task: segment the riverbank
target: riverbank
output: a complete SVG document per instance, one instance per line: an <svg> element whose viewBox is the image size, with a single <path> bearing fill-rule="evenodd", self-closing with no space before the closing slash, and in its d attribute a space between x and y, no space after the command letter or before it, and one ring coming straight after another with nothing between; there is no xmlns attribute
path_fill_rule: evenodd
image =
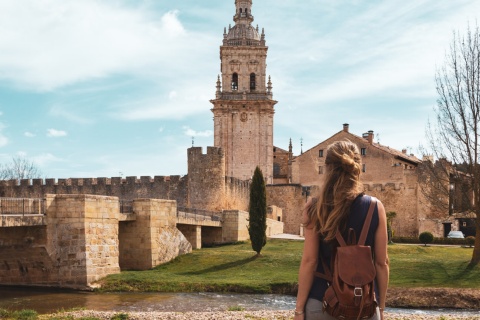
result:
<svg viewBox="0 0 480 320"><path fill-rule="evenodd" d="M451 309L459 309L480 310L480 289L452 288L394 288L388 288L387 299L387 306L393 308L407 308L430 309L440 308Z"/></svg>
<svg viewBox="0 0 480 320"><path fill-rule="evenodd" d="M132 312L128 313L128 320L289 320L293 319L293 311L236 311L214 312L187 312L183 313L175 312ZM402 315L385 313L384 320L448 320L452 319L475 320L479 320L480 316L466 316L450 314L446 313L441 316L435 315L414 314ZM76 319L83 317L89 317L104 320L109 320L118 313L110 312L81 311L75 312L63 313L56 316L72 316ZM46 320L53 315L42 316L38 319Z"/></svg>

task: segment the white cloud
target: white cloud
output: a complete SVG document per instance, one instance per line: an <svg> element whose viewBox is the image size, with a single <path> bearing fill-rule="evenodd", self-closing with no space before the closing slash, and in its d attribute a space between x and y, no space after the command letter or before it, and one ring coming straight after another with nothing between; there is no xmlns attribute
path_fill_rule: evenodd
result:
<svg viewBox="0 0 480 320"><path fill-rule="evenodd" d="M64 161L50 153L44 153L33 157L32 156L32 161L39 165L40 166L45 166L53 162L59 162Z"/></svg>
<svg viewBox="0 0 480 320"><path fill-rule="evenodd" d="M187 126L183 126L184 133L186 136L193 137L209 137L213 135L213 131L212 130L196 131Z"/></svg>
<svg viewBox="0 0 480 320"><path fill-rule="evenodd" d="M67 132L62 130L51 129L47 129L47 136L50 137L62 137L67 136Z"/></svg>
<svg viewBox="0 0 480 320"><path fill-rule="evenodd" d="M28 131L26 131L25 133L24 131L24 136L30 138L37 136L35 134Z"/></svg>
<svg viewBox="0 0 480 320"><path fill-rule="evenodd" d="M169 98L170 100L174 100L177 96L178 95L176 91L171 91L169 94Z"/></svg>
<svg viewBox="0 0 480 320"><path fill-rule="evenodd" d="M4 147L4 146L8 145L9 141L9 139L4 135L2 131L5 129L5 125L2 123L0 123L0 147Z"/></svg>
<svg viewBox="0 0 480 320"><path fill-rule="evenodd" d="M163 95L155 95L147 96L142 99L135 99L125 102L115 108L111 115L112 116L123 120L132 121L162 119L182 119L190 115L197 114L204 112L210 112L211 106L209 99L213 98L213 84L210 86L204 83L193 86L176 93L174 99L171 99L171 92ZM209 92L212 92L212 96L207 96Z"/></svg>
<svg viewBox="0 0 480 320"><path fill-rule="evenodd" d="M0 133L0 147L4 147L4 146L8 145L9 141L9 139L7 137Z"/></svg>
<svg viewBox="0 0 480 320"><path fill-rule="evenodd" d="M49 112L51 115L67 119L67 120L81 124L90 124L94 122L94 120L86 117L81 116L75 113L70 110L66 110L66 108L61 106L56 105L51 107Z"/></svg>
<svg viewBox="0 0 480 320"><path fill-rule="evenodd" d="M59 87L118 74L154 74L188 68L182 64L191 53L189 46L202 48L198 45L205 37L199 34L188 34L179 20L177 11L166 12L161 16L154 16L150 10L129 7L120 1L74 0L28 0L20 1L0 1L0 78L31 90L49 91Z"/></svg>

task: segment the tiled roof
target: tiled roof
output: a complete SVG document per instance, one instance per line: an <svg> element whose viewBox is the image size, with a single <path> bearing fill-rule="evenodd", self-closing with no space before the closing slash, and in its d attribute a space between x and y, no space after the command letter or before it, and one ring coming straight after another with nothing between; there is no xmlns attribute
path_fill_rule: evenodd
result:
<svg viewBox="0 0 480 320"><path fill-rule="evenodd" d="M370 145L382 151L390 154L397 158L416 164L420 164L422 161L418 158L413 155L406 154L401 151L374 142L374 143ZM356 142L353 140L359 140L368 143L368 141L364 138L348 132L341 130L333 135L327 139L319 143L313 147L303 152L304 154L317 147L321 144L328 140L333 139L337 135L344 133L352 137L352 142ZM300 156L299 155L294 157L294 159Z"/></svg>

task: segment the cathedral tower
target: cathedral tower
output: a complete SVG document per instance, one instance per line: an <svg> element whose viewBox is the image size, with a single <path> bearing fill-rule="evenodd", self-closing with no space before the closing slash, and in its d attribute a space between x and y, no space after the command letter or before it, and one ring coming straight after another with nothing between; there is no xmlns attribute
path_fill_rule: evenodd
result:
<svg viewBox="0 0 480 320"><path fill-rule="evenodd" d="M273 183L273 129L274 105L278 102L272 99L272 85L270 79L266 75L266 60L268 48L265 44L265 35L263 29L260 35L258 27L251 26L254 19L251 10L253 0L235 0L236 12L233 18L235 25L224 30L223 44L220 48L221 74L218 78L217 83L216 98L210 101L213 105L212 111L214 115L214 147L220 147L224 150L226 175L244 180L250 179L257 165L261 168L267 183Z"/></svg>

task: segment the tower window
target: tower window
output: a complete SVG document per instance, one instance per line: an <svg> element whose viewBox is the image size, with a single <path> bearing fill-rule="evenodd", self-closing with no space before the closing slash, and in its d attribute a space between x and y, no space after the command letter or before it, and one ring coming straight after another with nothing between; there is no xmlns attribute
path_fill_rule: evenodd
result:
<svg viewBox="0 0 480 320"><path fill-rule="evenodd" d="M366 148L361 148L361 155L365 156L366 154Z"/></svg>
<svg viewBox="0 0 480 320"><path fill-rule="evenodd" d="M242 8L238 9L240 10L240 13L242 13Z"/></svg>
<svg viewBox="0 0 480 320"><path fill-rule="evenodd" d="M256 76L253 72L251 75L250 73L250 90L253 91L256 89Z"/></svg>
<svg viewBox="0 0 480 320"><path fill-rule="evenodd" d="M324 150L322 149L320 150L319 151L319 157L323 157L324 155L323 156Z"/></svg>
<svg viewBox="0 0 480 320"><path fill-rule="evenodd" d="M236 73L235 72L232 76L232 81L231 86L232 90L236 91L237 89L238 91L238 74Z"/></svg>

